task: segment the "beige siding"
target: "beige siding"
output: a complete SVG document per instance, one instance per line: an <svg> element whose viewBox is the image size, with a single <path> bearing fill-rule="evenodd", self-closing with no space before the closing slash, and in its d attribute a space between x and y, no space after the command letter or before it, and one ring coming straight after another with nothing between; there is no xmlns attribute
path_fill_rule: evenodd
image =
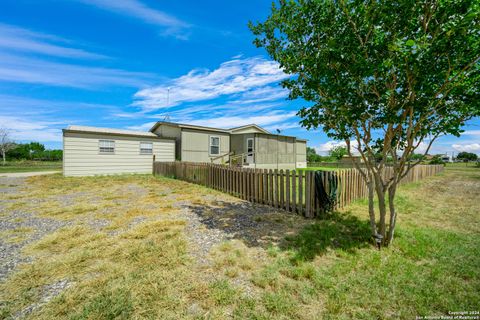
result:
<svg viewBox="0 0 480 320"><path fill-rule="evenodd" d="M290 137L262 134L257 134L256 149L257 155L256 162L258 167L268 167L276 168L278 163L278 168L295 168L295 154L294 150L295 146L295 137Z"/></svg>
<svg viewBox="0 0 480 320"><path fill-rule="evenodd" d="M210 136L215 136L220 138L220 155L230 152L230 135L226 133L210 131L196 130L187 129L183 128L181 135L182 135L181 139L182 143L181 148L181 157L182 161L191 162L211 162L211 158L217 157L217 155L209 155L209 144Z"/></svg>
<svg viewBox="0 0 480 320"><path fill-rule="evenodd" d="M156 161L174 161L175 140L171 140L142 137L134 137L88 133L72 133L66 132L64 135L64 176L77 176L128 173L151 173L152 167L153 155L146 155L140 154L140 142L153 142L153 153L156 157ZM112 154L101 154L99 151L99 140L115 140L115 152Z"/></svg>
<svg viewBox="0 0 480 320"><path fill-rule="evenodd" d="M163 138L174 138L176 143L175 152L175 159L177 160L181 160L181 130L178 126L174 126L165 124L161 124L154 132L154 133Z"/></svg>
<svg viewBox="0 0 480 320"><path fill-rule="evenodd" d="M264 132L255 127L251 126L253 127L241 128L243 129L237 129L232 131L232 134L238 134L255 133L264 133Z"/></svg>
<svg viewBox="0 0 480 320"><path fill-rule="evenodd" d="M296 141L296 166L299 168L304 168L307 166L306 153L306 142L304 141Z"/></svg>
<svg viewBox="0 0 480 320"><path fill-rule="evenodd" d="M236 155L244 153L243 140L243 135L231 135L230 141L231 147L231 151L235 153Z"/></svg>

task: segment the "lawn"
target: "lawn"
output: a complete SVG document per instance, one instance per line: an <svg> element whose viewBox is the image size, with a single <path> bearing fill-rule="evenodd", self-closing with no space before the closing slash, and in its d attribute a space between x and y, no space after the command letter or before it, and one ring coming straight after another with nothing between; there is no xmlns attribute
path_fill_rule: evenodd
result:
<svg viewBox="0 0 480 320"><path fill-rule="evenodd" d="M297 171L331 171L341 170L341 169L333 167L307 167L305 168L297 168Z"/></svg>
<svg viewBox="0 0 480 320"><path fill-rule="evenodd" d="M11 228L0 233L6 248L22 247L21 257L25 257L0 285L0 319L12 316L40 319L205 319L413 319L417 316L444 315L451 311L479 310L480 293L480 221L478 200L480 196L480 170L473 168L448 167L441 175L401 187L398 196L399 219L394 246L377 251L370 243L365 200L357 202L323 220L310 220L244 202L218 192L180 181L141 175L87 178L64 178L60 175L31 177L26 184L17 185L10 180L0 183L5 196L0 203L2 221ZM46 223L56 227L44 231Z"/></svg>
<svg viewBox="0 0 480 320"><path fill-rule="evenodd" d="M62 170L62 161L9 161L4 165L0 163L0 173L28 172L41 171L49 171Z"/></svg>

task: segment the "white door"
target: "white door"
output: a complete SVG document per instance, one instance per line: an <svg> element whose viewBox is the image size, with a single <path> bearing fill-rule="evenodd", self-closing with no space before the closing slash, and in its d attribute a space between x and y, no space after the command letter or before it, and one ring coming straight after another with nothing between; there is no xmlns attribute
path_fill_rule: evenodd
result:
<svg viewBox="0 0 480 320"><path fill-rule="evenodd" d="M246 152L247 152L246 158L246 162L249 164L253 164L254 162L254 139L252 138L247 138L246 143L247 141L247 148Z"/></svg>

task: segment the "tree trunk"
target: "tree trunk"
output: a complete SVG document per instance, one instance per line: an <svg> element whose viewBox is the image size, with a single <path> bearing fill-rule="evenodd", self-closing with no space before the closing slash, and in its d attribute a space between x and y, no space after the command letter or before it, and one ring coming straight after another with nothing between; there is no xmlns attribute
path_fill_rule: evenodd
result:
<svg viewBox="0 0 480 320"><path fill-rule="evenodd" d="M376 219L375 215L374 200L374 184L373 179L370 178L369 182L367 183L368 189L368 199L369 207L370 227L372 232L372 236L375 236L377 233Z"/></svg>
<svg viewBox="0 0 480 320"><path fill-rule="evenodd" d="M395 199L396 187L397 187L396 182L389 187L388 192L389 205L390 217L389 228L388 235L386 241L386 245L390 245L393 241L396 222L396 215L394 199Z"/></svg>
<svg viewBox="0 0 480 320"><path fill-rule="evenodd" d="M3 166L7 165L6 164L6 154L5 150L2 149L2 154L3 162Z"/></svg>
<svg viewBox="0 0 480 320"><path fill-rule="evenodd" d="M386 217L387 211L386 207L385 194L383 186L383 181L381 173L375 173L375 189L377 194L378 202L378 207L380 216L379 223L380 234L383 238L383 242L385 242L386 238Z"/></svg>

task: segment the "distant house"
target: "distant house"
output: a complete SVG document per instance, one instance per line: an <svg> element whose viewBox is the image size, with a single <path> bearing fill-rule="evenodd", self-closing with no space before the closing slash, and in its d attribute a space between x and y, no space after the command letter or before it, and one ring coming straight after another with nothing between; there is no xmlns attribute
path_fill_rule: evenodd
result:
<svg viewBox="0 0 480 320"><path fill-rule="evenodd" d="M157 161L178 161L223 164L254 168L291 169L306 167L306 140L294 137L271 133L257 125L253 124L229 129L224 129L168 122L159 121L147 132L79 126L71 126L63 130L64 156L64 176L76 176L102 174L131 173L150 173L152 169L153 155Z"/></svg>

